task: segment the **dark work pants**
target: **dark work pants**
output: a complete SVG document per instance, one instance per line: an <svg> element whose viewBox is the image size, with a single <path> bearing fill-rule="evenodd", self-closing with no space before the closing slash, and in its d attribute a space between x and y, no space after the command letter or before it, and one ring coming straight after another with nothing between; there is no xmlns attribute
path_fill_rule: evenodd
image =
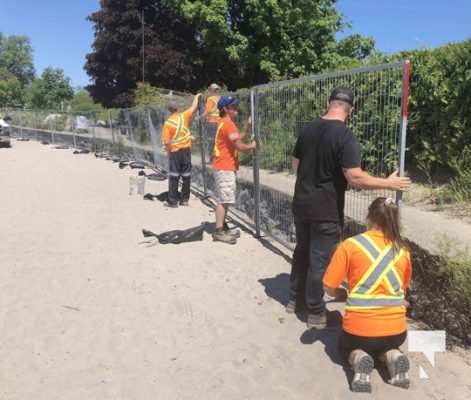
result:
<svg viewBox="0 0 471 400"><path fill-rule="evenodd" d="M169 171L168 175L169 183L168 204L177 204L179 200L182 201L188 201L190 196L191 172L192 167L191 160L191 148L186 148L178 151L169 153ZM178 192L180 176L182 179L182 190L180 197Z"/></svg>
<svg viewBox="0 0 471 400"><path fill-rule="evenodd" d="M330 222L304 221L296 218L295 222L297 243L294 251L290 281L290 299L296 301L296 308L299 310L307 308L309 312L317 314L325 311L324 293L322 280L326 269L333 253L340 239L341 227L341 223Z"/></svg>
<svg viewBox="0 0 471 400"><path fill-rule="evenodd" d="M341 356L348 361L348 357L353 350L362 350L364 351L373 357L377 357L382 353L395 349L398 349L405 341L407 337L407 331L397 335L378 337L365 337L353 335L345 331L342 331L339 337L338 345Z"/></svg>

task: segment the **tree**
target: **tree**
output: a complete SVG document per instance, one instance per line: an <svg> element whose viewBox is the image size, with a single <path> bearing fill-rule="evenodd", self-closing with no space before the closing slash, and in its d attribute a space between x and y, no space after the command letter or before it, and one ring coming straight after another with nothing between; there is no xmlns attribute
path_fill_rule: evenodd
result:
<svg viewBox="0 0 471 400"><path fill-rule="evenodd" d="M136 106L146 106L158 103L162 100L162 96L160 92L157 88L151 86L150 84L146 83L139 82L135 91L134 92L134 102Z"/></svg>
<svg viewBox="0 0 471 400"><path fill-rule="evenodd" d="M25 89L31 82L34 77L34 68L32 60L32 48L28 37L14 35L7 37L0 33L0 106L23 106L25 98Z"/></svg>
<svg viewBox="0 0 471 400"><path fill-rule="evenodd" d="M87 56L86 70L95 82L88 88L93 98L106 106L128 106L132 104L132 92L136 87L136 82L142 79L142 41L141 10L146 21L145 36L145 45L147 80L152 86L195 91L213 81L223 83L231 90L273 80L293 78L360 63L372 49L374 44L373 39L355 35L338 43L335 36L345 25L335 7L335 0L231 0L101 0L101 10L88 17L95 25L94 51Z"/></svg>
<svg viewBox="0 0 471 400"><path fill-rule="evenodd" d="M29 38L22 36L13 35L6 37L0 33L0 68L9 72L17 78L23 87L31 83L34 78L35 72L33 62L33 52Z"/></svg>
<svg viewBox="0 0 471 400"><path fill-rule="evenodd" d="M29 95L32 108L56 110L63 106L63 102L71 100L74 96L74 92L71 86L70 78L64 76L64 70L57 68L48 67L43 72L40 78L33 81Z"/></svg>
<svg viewBox="0 0 471 400"><path fill-rule="evenodd" d="M21 106L23 103L24 92L21 83L16 76L12 74L8 71L4 69L0 69L0 107L17 106Z"/></svg>
<svg viewBox="0 0 471 400"><path fill-rule="evenodd" d="M205 82L213 80L226 83L231 90L273 80L294 78L305 75L310 75L342 66L366 57L375 45L371 38L365 39L358 34L338 44L334 36L346 26L335 6L336 0L273 0L269 1L255 0L217 0L213 1L199 0L166 0L165 3L179 11L198 31L201 56L204 61Z"/></svg>
<svg viewBox="0 0 471 400"><path fill-rule="evenodd" d="M102 108L100 104L95 103L90 95L86 90L83 89L76 92L71 102L71 108L72 112L76 113L87 114L95 112L101 112Z"/></svg>
<svg viewBox="0 0 471 400"><path fill-rule="evenodd" d="M133 94L137 82L142 80L142 12L144 13L145 27L144 31L145 47L145 81L156 87L170 87L177 90L186 90L198 85L199 67L197 52L197 35L192 26L184 21L171 9L164 6L162 1L138 0L101 0L101 10L88 16L95 26L95 39L93 45L93 52L87 55L86 70L93 82L87 89L95 101L107 107L127 107L133 105Z"/></svg>

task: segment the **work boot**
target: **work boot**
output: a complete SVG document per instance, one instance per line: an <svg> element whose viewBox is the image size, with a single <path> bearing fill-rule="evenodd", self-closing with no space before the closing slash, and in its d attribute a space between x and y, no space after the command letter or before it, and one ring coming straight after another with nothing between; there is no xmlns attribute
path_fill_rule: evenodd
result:
<svg viewBox="0 0 471 400"><path fill-rule="evenodd" d="M402 352L397 349L393 349L385 353L382 353L379 358L382 362L386 364L388 370L390 375L389 383L392 385L404 388L409 388L410 382L408 371L409 371L410 365L408 358Z"/></svg>
<svg viewBox="0 0 471 400"><path fill-rule="evenodd" d="M234 245L237 243L237 239L234 236L230 235L223 231L217 231L212 234L213 240L214 241L218 241L229 244Z"/></svg>
<svg viewBox="0 0 471 400"><path fill-rule="evenodd" d="M321 313L316 313L308 312L306 324L308 329L325 329L327 326L327 315L326 311L322 311Z"/></svg>
<svg viewBox="0 0 471 400"><path fill-rule="evenodd" d="M236 238L236 239L240 238L240 236L241 234L239 229L230 229L226 222L225 224L224 222L223 230L228 234Z"/></svg>
<svg viewBox="0 0 471 400"><path fill-rule="evenodd" d="M353 369L354 375L351 386L351 390L354 392L371 393L371 373L374 367L374 361L372 357L368 354L362 350L355 350L350 353L349 362Z"/></svg>

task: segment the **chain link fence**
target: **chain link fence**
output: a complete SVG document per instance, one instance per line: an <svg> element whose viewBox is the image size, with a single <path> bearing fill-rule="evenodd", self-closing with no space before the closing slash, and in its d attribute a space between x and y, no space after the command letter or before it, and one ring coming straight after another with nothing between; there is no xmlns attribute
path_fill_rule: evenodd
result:
<svg viewBox="0 0 471 400"><path fill-rule="evenodd" d="M405 114L408 84L407 62L398 62L268 84L230 94L240 99L239 112L236 123L241 128L248 117L252 118L252 134L258 145L257 152L241 153L236 206L231 210L252 227L257 236L269 235L291 249L295 243L295 233L291 205L296 178L291 169L291 156L298 133L304 124L324 114L332 88L349 85L355 92L354 112L347 123L362 145L362 167L373 175L385 177L397 168L404 172L405 133L406 123ZM140 161L165 171L168 169L168 157L161 144L162 127L169 113L165 107L169 99L177 101L182 110L190 106L193 97L180 93L164 91L160 103L147 107L119 110L109 110L98 116L94 113L76 115L65 113L49 113L41 111L6 110L12 121L12 135L17 138L28 138L52 144L61 144L79 149L87 149L115 161ZM211 166L214 142L214 131L202 120L203 104L201 104L191 123L191 132L194 138L192 153L192 185L203 197L214 197L216 188ZM371 191L348 189L346 196L346 235L357 233L365 220L367 208L371 201L378 196L391 197L395 194L385 190Z"/></svg>

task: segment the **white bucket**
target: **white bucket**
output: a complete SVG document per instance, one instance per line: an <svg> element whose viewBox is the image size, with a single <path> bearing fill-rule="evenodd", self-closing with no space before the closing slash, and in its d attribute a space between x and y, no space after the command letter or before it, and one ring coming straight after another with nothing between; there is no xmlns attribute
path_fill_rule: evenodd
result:
<svg viewBox="0 0 471 400"><path fill-rule="evenodd" d="M129 178L129 195L137 194L142 195L144 195L145 189L145 177L138 177L132 176L130 177Z"/></svg>

